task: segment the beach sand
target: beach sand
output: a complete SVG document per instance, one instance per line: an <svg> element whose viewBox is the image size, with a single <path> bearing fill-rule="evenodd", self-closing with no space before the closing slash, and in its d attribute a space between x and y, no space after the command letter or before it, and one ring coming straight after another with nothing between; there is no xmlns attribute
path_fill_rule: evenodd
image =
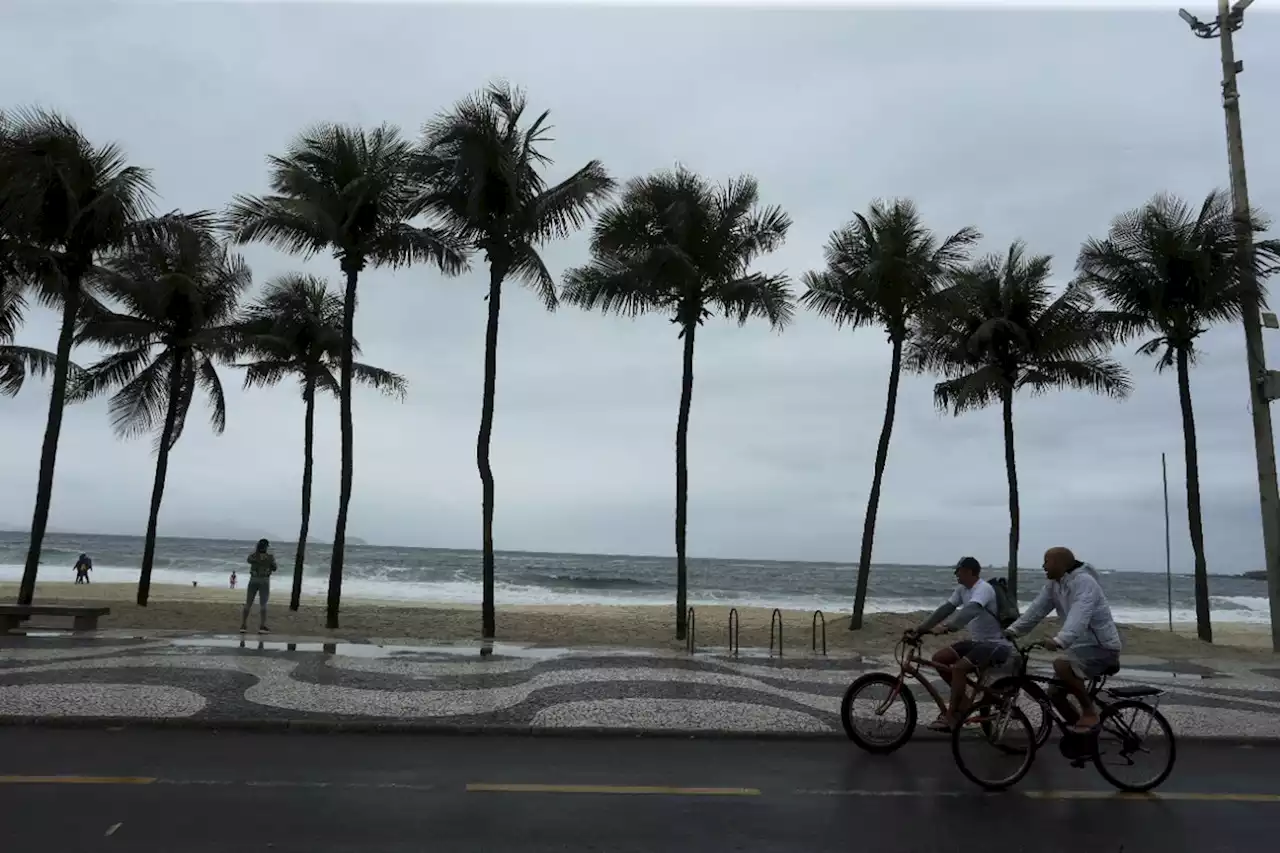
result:
<svg viewBox="0 0 1280 853"><path fill-rule="evenodd" d="M424 604L344 598L338 630L326 630L323 596L305 597L298 612L288 610L289 585L274 584L268 621L275 634L301 637L458 642L478 641L481 630L478 605ZM499 601L497 612L498 640L547 646L602 646L682 650L684 643L674 639L674 606L575 605L504 605ZM135 605L136 587L131 584L93 584L77 586L70 582L38 583L36 603L84 604L100 602L111 607L111 614L99 622L101 628L232 633L239 627L244 590L153 584L147 608ZM1194 625L1176 625L1173 633L1163 626L1123 626L1125 653L1178 658L1265 658L1273 661L1267 625L1216 624L1214 645L1195 640ZM828 652L835 654L890 652L903 630L920 622L924 614L868 614L860 631L847 631L847 614L826 613ZM729 607L696 607L696 640L699 648L726 647ZM811 655L812 612L783 612L783 646L787 656ZM739 608L741 648L767 648L770 643L770 609ZM0 584L0 600L12 601L18 592L16 583ZM33 619L33 626L56 626L67 620ZM257 606L249 619L250 630L257 632Z"/></svg>

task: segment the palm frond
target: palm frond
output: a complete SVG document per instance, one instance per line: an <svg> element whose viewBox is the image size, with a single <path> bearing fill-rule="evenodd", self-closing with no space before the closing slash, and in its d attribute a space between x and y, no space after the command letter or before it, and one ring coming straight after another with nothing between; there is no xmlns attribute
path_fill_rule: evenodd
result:
<svg viewBox="0 0 1280 853"><path fill-rule="evenodd" d="M794 303L791 296L790 279L784 275L766 275L759 273L753 273L726 283L713 292L713 299L725 316L734 319L742 326L752 317L766 318L774 329L781 330L790 324L794 314Z"/></svg>
<svg viewBox="0 0 1280 853"><path fill-rule="evenodd" d="M801 279L807 290L799 298L800 304L822 317L831 321L839 328L846 326L854 328L875 322L878 316L878 309L870 300L868 292L860 287L846 287L847 279L842 278L838 272L829 269L805 272Z"/></svg>
<svg viewBox="0 0 1280 853"><path fill-rule="evenodd" d="M195 381L208 397L210 405L210 416L212 429L216 435L220 435L225 431L226 423L226 409L224 392L214 362L207 356L199 354L196 358L198 362L195 375Z"/></svg>
<svg viewBox="0 0 1280 853"><path fill-rule="evenodd" d="M310 374L314 380L316 391L326 392L332 395L335 399L340 397L341 387L335 372L340 372L340 364L335 361L316 364ZM302 384L305 392L306 378L302 377Z"/></svg>
<svg viewBox="0 0 1280 853"><path fill-rule="evenodd" d="M468 245L456 235L445 230L414 226L404 222L393 222L380 229L372 244L369 257L378 266L401 267L416 263L431 263L448 275L457 275L470 268Z"/></svg>
<svg viewBox="0 0 1280 853"><path fill-rule="evenodd" d="M1119 399L1127 397L1133 388L1128 371L1115 361L1101 356L1087 356L1078 359L1056 360L1041 360L1028 367L1017 380L1017 388L1029 388L1033 395L1063 388L1073 388Z"/></svg>
<svg viewBox="0 0 1280 853"><path fill-rule="evenodd" d="M235 365L245 370L243 385L245 389L257 387L262 388L274 386L289 376L299 376L301 365L295 361L279 361L261 360L253 362Z"/></svg>
<svg viewBox="0 0 1280 853"><path fill-rule="evenodd" d="M352 376L353 382L368 386L386 395L403 401L407 394L407 382L404 377L393 372L356 362L352 364Z"/></svg>
<svg viewBox="0 0 1280 853"><path fill-rule="evenodd" d="M120 389L129 383L150 364L151 354L150 346L145 344L133 349L126 349L106 356L95 364L79 373L73 381L69 381L66 395L68 402L81 402L94 397Z"/></svg>
<svg viewBox="0 0 1280 853"><path fill-rule="evenodd" d="M164 423L169 397L170 371L178 368L174 355L166 352L129 376L109 401L108 408L114 432L121 437L130 438L157 431ZM105 364L105 359L99 365L89 368L87 372L92 375L100 371L122 376L128 371L118 363ZM87 395L114 386L104 377L81 393Z"/></svg>
<svg viewBox="0 0 1280 853"><path fill-rule="evenodd" d="M950 411L955 415L983 408L999 401L1009 384L998 365L986 364L971 372L937 383L934 389L934 403L942 411Z"/></svg>
<svg viewBox="0 0 1280 853"><path fill-rule="evenodd" d="M235 243L262 242L287 253L310 257L332 247L338 226L311 200L286 198L281 196L260 197L237 195L226 213L226 227Z"/></svg>
<svg viewBox="0 0 1280 853"><path fill-rule="evenodd" d="M568 236L583 227L594 212L609 199L617 185L599 161L593 160L561 182L544 190L533 198L530 203L534 238L528 242L536 245L548 239Z"/></svg>
<svg viewBox="0 0 1280 853"><path fill-rule="evenodd" d="M526 244L515 248L515 252L509 271L511 276L532 289L542 301L545 309L552 312L559 306L555 280L545 265L535 247Z"/></svg>
<svg viewBox="0 0 1280 853"><path fill-rule="evenodd" d="M52 374L56 358L54 353L29 347L0 343L0 395L12 397L19 393L26 379L30 377L42 378ZM72 382L81 369L72 365Z"/></svg>
<svg viewBox="0 0 1280 853"><path fill-rule="evenodd" d="M633 266L621 260L606 257L596 259L589 265L566 271L559 300L586 310L598 310L631 318L672 305L671 298L662 281L646 273L642 266Z"/></svg>

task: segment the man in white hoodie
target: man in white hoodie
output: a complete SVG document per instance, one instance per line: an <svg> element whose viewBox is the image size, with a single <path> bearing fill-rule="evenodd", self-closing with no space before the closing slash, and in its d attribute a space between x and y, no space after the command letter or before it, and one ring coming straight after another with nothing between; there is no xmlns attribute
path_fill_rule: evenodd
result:
<svg viewBox="0 0 1280 853"><path fill-rule="evenodd" d="M1121 639L1094 567L1076 559L1068 548L1054 547L1045 552L1043 566L1047 582L1027 611L1004 633L1013 639L1034 629L1054 608L1061 622L1059 632L1044 644L1048 647L1065 650L1065 654L1053 661L1055 677L1065 683L1080 705L1080 717L1073 729L1085 732L1099 724L1097 709L1087 693L1086 680L1115 671L1118 667ZM1060 710L1067 710L1070 706L1060 697L1053 697Z"/></svg>

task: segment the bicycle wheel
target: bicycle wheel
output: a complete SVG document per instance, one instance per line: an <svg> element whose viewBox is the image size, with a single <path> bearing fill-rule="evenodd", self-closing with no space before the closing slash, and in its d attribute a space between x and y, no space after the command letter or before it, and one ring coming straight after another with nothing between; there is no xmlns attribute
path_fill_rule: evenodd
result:
<svg viewBox="0 0 1280 853"><path fill-rule="evenodd" d="M1123 700L1106 706L1101 712L1094 763L1100 774L1119 790L1129 792L1147 792L1160 785L1171 774L1176 758L1176 745L1172 728L1164 716L1153 707L1139 700ZM1122 778L1122 774L1139 767L1137 759L1151 758L1151 771L1139 774L1133 782Z"/></svg>
<svg viewBox="0 0 1280 853"><path fill-rule="evenodd" d="M1036 749L1042 748L1048 740L1052 732L1054 721L1053 711L1047 699L1041 695L1035 695L1022 687L1022 679L1017 676L1005 676L994 680L988 688L992 692L1003 693L1018 689L1017 705L1027 717L1035 733Z"/></svg>
<svg viewBox="0 0 1280 853"><path fill-rule="evenodd" d="M846 691L841 704L841 720L848 737L863 749L871 753L884 754L895 751L909 741L917 724L917 708L914 695L905 684L899 687L897 678L886 673L869 673L856 679Z"/></svg>
<svg viewBox="0 0 1280 853"><path fill-rule="evenodd" d="M980 704L971 709L952 733L952 752L958 768L971 781L988 791L1004 790L1020 781L1030 769L1034 761L1036 748L1034 730L1024 712L1015 705Z"/></svg>

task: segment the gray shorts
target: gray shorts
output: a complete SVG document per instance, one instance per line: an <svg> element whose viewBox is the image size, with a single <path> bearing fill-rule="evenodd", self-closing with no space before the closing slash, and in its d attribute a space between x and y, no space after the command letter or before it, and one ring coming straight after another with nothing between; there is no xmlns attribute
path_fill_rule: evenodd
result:
<svg viewBox="0 0 1280 853"><path fill-rule="evenodd" d="M981 668L996 666L1001 666L1008 661L1013 648L1008 643L981 642L970 640L962 640L954 643L951 647L958 657L963 658L975 666Z"/></svg>
<svg viewBox="0 0 1280 853"><path fill-rule="evenodd" d="M1091 679L1107 674L1113 669L1118 668L1119 662L1119 652L1094 645L1072 646L1065 650L1063 656L1070 664L1075 675L1082 679Z"/></svg>

